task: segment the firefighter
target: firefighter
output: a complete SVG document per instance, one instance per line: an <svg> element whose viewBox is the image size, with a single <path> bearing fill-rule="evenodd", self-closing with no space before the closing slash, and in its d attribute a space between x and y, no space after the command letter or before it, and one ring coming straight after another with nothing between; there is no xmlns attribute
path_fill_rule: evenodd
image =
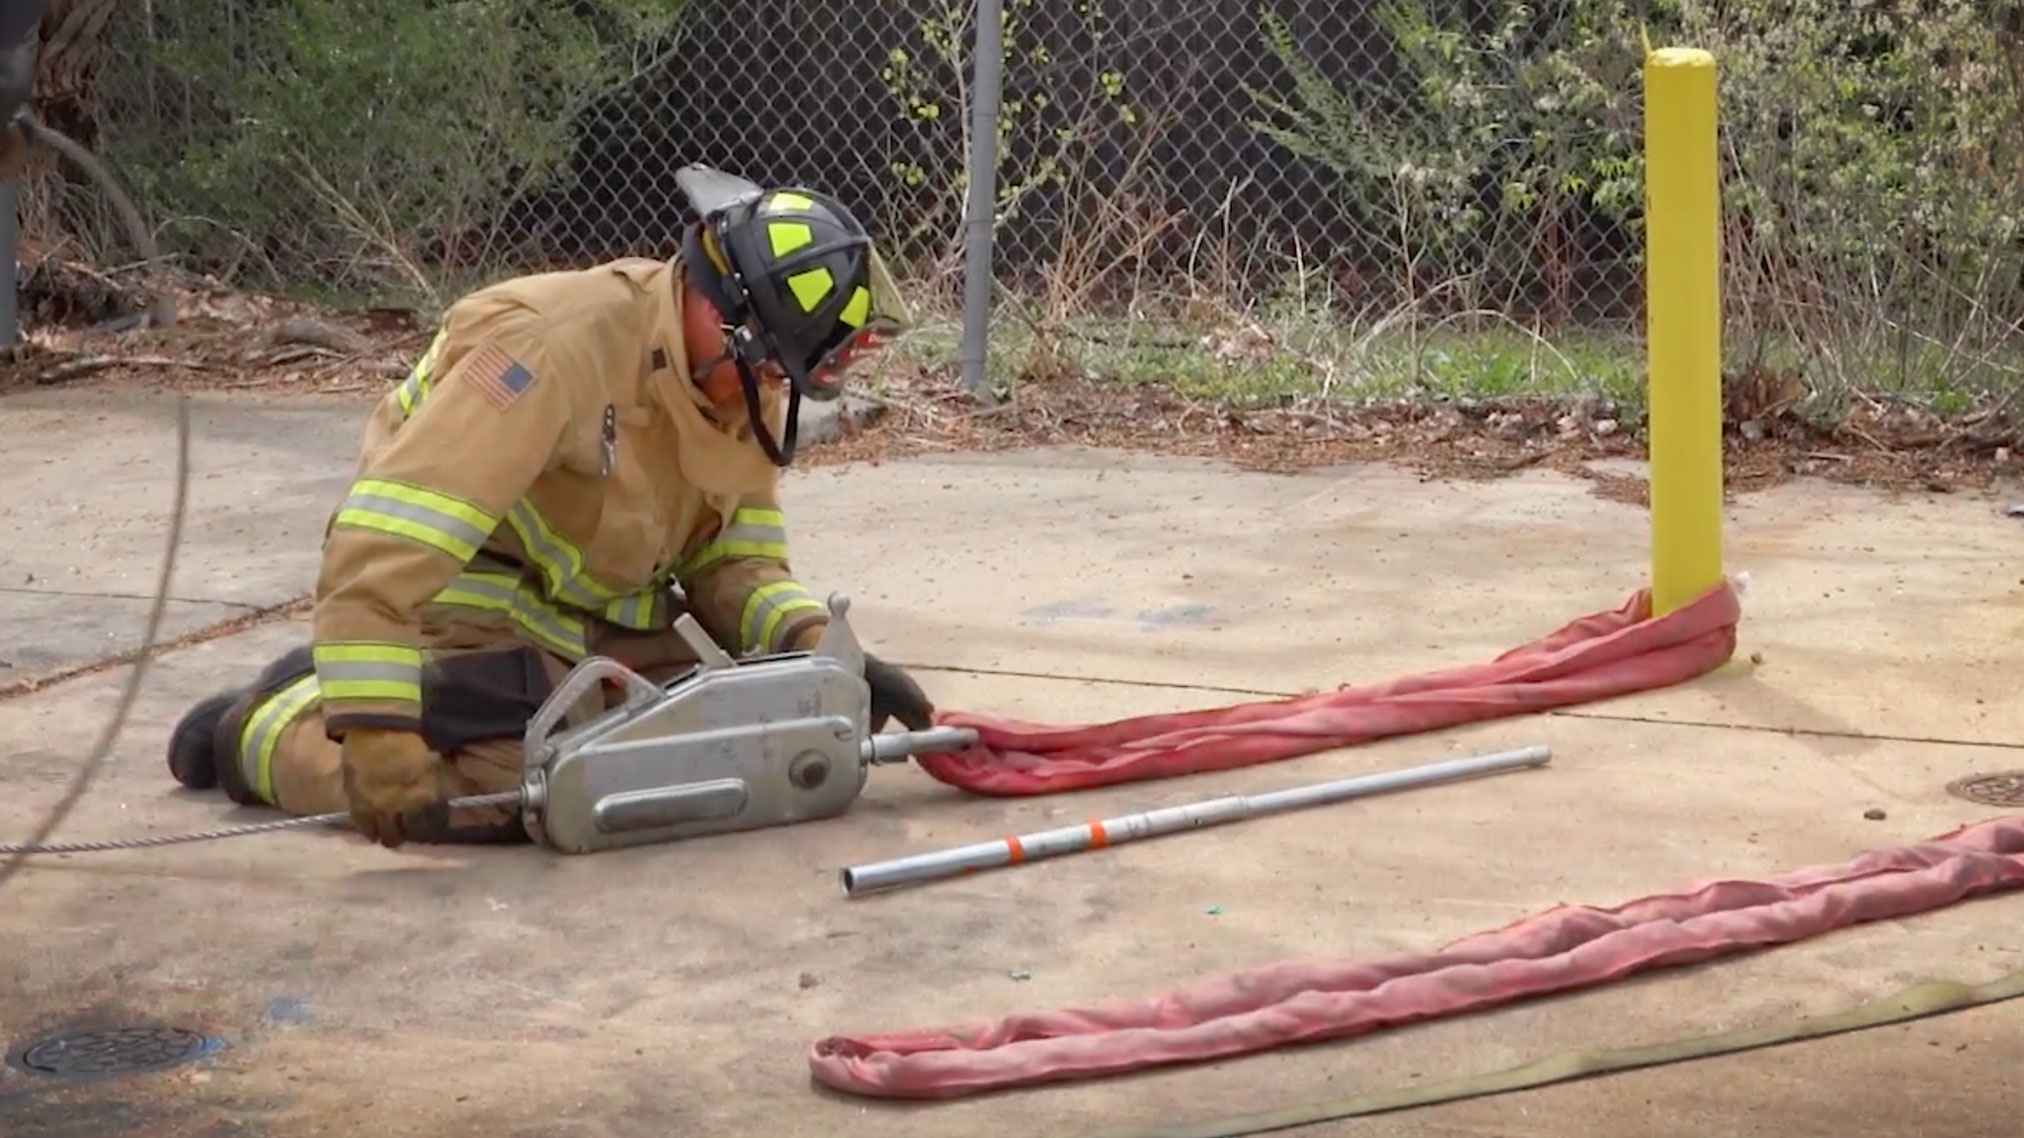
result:
<svg viewBox="0 0 2024 1138"><path fill-rule="evenodd" d="M610 656L659 681L695 662L671 622L684 608L733 655L810 649L828 624L827 608L793 576L778 491L780 470L791 463L800 400L837 398L849 363L905 325L909 316L863 227L840 202L811 189L771 188L695 165L678 176L696 220L674 260L622 259L591 268L526 276L481 289L454 303L408 377L381 399L366 428L355 479L325 528L309 642L274 661L248 685L201 701L174 727L166 759L178 782L300 815L347 812L364 835L392 849L406 842L525 841L516 807L445 810L446 799L519 788L522 736L532 715L572 664L589 654ZM916 730L931 725L934 706L901 668L867 657L874 731L893 718ZM573 724L606 706L594 691L564 719Z"/></svg>
<svg viewBox="0 0 2024 1138"><path fill-rule="evenodd" d="M48 0L0 0L0 179L11 178L27 160L32 144L30 105L39 53L39 26L47 12Z"/></svg>

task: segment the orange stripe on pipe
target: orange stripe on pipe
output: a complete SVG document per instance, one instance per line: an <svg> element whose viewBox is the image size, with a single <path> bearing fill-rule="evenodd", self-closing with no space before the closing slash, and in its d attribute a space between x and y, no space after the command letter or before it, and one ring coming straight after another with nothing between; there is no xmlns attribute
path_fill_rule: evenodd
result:
<svg viewBox="0 0 2024 1138"><path fill-rule="evenodd" d="M1004 839L1008 852L1010 865L1022 864L1024 858L1023 848L1019 839L1015 836Z"/></svg>
<svg viewBox="0 0 2024 1138"><path fill-rule="evenodd" d="M1108 843L1107 833L1101 820L1093 820L1087 825L1091 836L1091 849L1098 849L1106 847Z"/></svg>

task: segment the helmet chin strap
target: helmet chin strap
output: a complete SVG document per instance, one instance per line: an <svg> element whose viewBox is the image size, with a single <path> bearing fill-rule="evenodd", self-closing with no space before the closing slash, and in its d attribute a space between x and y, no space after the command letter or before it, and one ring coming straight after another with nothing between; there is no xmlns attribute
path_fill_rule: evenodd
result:
<svg viewBox="0 0 2024 1138"><path fill-rule="evenodd" d="M758 441L772 462L778 467L785 468L791 464L796 450L798 434L798 414L802 393L797 386L788 383L789 401L785 427L785 443L784 448L775 441L762 413L757 377L742 355L734 352L732 357L740 377L748 417Z"/></svg>

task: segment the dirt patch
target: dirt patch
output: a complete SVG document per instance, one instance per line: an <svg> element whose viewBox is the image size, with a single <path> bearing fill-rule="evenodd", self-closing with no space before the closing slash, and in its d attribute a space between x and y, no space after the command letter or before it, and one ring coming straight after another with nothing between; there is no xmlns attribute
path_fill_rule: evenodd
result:
<svg viewBox="0 0 2024 1138"><path fill-rule="evenodd" d="M803 444L801 465L816 466L940 452L1005 450L1052 444L1073 444L1223 459L1247 470L1290 471L1353 461L1396 462L1430 479L1490 479L1540 465L1593 481L1597 494L1641 505L1647 488L1641 475L1591 466L1599 460L1642 460L1648 440L1623 409L1603 400L1530 397L1364 402L1302 397L1265 405L1192 398L1166 387L1064 376L1025 383L1004 403L989 407L972 400L947 372L912 371L882 378L879 394L844 419L832 437ZM119 283L87 269L41 267L28 279L50 295L32 294L27 310L49 313L12 358L0 362L0 391L78 384L345 396L369 403L406 374L430 335L417 313L391 309L341 313L233 291L211 280L178 277L119 292ZM2019 416L1997 403L1946 420L1899 400L1857 397L1827 422L1798 412L1804 402L1785 377L1745 374L1724 384L1725 460L1732 495L1806 476L1894 491L1982 490L2024 473ZM178 320L170 327L141 326L105 314L140 312L163 289L176 299Z"/></svg>
<svg viewBox="0 0 2024 1138"><path fill-rule="evenodd" d="M884 398L844 423L839 439L809 451L809 464L869 461L920 453L1005 450L1046 444L1073 444L1225 459L1246 470L1283 472L1353 461L1399 463L1429 479L1482 479L1542 466L1591 480L1600 495L1637 504L1647 501L1644 477L1590 465L1600 460L1643 461L1648 441L1641 429L1627 424L1622 409L1602 400L1522 397L1352 404L1304 398L1262 408L1190 399L1168 388L1100 383L1072 377L1024 385L1003 406L981 407L947 377L915 376L896 383ZM1942 492L1989 487L2024 472L2017 458L2018 429L2000 408L1945 422L1913 408L1874 399L1864 402L1833 427L1819 426L1785 409L1759 413L1733 402L1724 428L1727 483L1731 494L1761 489L1799 476L1885 489Z"/></svg>
<svg viewBox="0 0 2024 1138"><path fill-rule="evenodd" d="M158 274L146 280L106 275L91 268L24 252L21 284L23 343L0 361L0 392L82 384L137 385L191 391L263 390L376 397L389 383L405 376L430 335L416 312L403 309L335 311L234 290L214 280L182 274ZM165 326L141 319L161 296L174 302L174 322Z"/></svg>

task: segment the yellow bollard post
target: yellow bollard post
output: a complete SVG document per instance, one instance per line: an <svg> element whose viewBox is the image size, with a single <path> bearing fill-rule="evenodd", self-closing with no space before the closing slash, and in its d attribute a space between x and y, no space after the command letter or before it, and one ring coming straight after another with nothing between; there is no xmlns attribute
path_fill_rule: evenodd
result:
<svg viewBox="0 0 2024 1138"><path fill-rule="evenodd" d="M1647 330L1651 548L1653 616L1668 614L1721 583L1723 496L1719 195L1717 161L1717 70L1712 54L1699 49L1667 48L1648 53L1644 64L1647 258Z"/></svg>

